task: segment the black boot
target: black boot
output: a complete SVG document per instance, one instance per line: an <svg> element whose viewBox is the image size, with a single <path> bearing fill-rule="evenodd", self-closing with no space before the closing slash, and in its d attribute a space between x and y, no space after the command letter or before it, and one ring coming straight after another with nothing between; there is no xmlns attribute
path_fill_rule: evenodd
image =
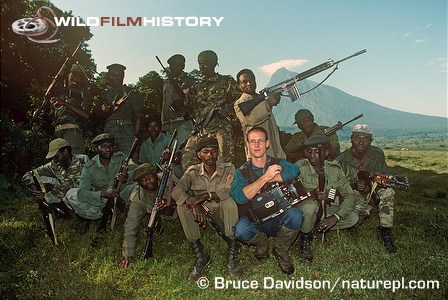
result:
<svg viewBox="0 0 448 300"><path fill-rule="evenodd" d="M80 221L80 234L82 235L86 234L89 229L90 225L90 220L83 218L77 215L76 215L77 217Z"/></svg>
<svg viewBox="0 0 448 300"><path fill-rule="evenodd" d="M239 249L239 245L237 240L231 239L228 243L227 260L227 264L229 272L231 276L231 277L238 278L242 277L243 273L243 271L241 267L237 256L238 254Z"/></svg>
<svg viewBox="0 0 448 300"><path fill-rule="evenodd" d="M258 260L264 260L268 258L269 256L269 249L268 238L266 234L262 232L258 231L257 231L256 235L250 240L247 242L249 245L256 246L255 254L255 258Z"/></svg>
<svg viewBox="0 0 448 300"><path fill-rule="evenodd" d="M291 245L297 237L299 230L293 230L289 229L284 226L282 226L276 237L273 249L273 253L277 260L278 264L281 269L283 273L290 274L294 274L294 266L292 261L289 255L289 249Z"/></svg>
<svg viewBox="0 0 448 300"><path fill-rule="evenodd" d="M203 245L201 244L200 240L196 240L195 242L191 243L191 246L195 259L194 265L191 271L188 276L188 280L195 281L199 279L201 277L204 270L211 260L210 255L203 249Z"/></svg>
<svg viewBox="0 0 448 300"><path fill-rule="evenodd" d="M50 210L55 213L56 218L61 219L69 219L71 218L70 209L66 206L64 202L60 201L61 202L54 203L50 203L49 206Z"/></svg>
<svg viewBox="0 0 448 300"><path fill-rule="evenodd" d="M396 252L396 248L394 244L393 239L391 228L379 227L379 235L383 241L384 244L389 253L394 253Z"/></svg>
<svg viewBox="0 0 448 300"><path fill-rule="evenodd" d="M313 232L305 233L302 232L300 235L299 246L299 254L300 258L304 261L310 262L313 260L313 256L311 248L311 243L313 239Z"/></svg>

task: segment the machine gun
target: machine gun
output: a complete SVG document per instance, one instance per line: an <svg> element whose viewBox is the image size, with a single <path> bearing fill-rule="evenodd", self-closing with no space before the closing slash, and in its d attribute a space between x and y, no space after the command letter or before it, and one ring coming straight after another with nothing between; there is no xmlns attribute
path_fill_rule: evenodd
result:
<svg viewBox="0 0 448 300"><path fill-rule="evenodd" d="M154 231L158 224L158 220L157 216L159 211L158 205L162 200L169 178L172 172L172 162L174 155L176 151L177 144L177 140L175 140L174 143L170 158L165 168L164 168L158 189L155 201L149 220L147 227L147 239L144 250L140 258L142 260L154 257L153 256L153 241Z"/></svg>
<svg viewBox="0 0 448 300"><path fill-rule="evenodd" d="M73 59L80 48L83 42L82 40L78 45L74 51L71 56L67 57L66 59L57 73L53 78L45 93L44 98L44 100L39 108L37 108L33 114L33 117L39 117L42 113L47 107L49 103L49 97L56 84L60 79L65 72L66 72L66 68L69 62Z"/></svg>
<svg viewBox="0 0 448 300"><path fill-rule="evenodd" d="M39 199L39 207L42 213L44 222L46 227L47 234L55 246L59 244L56 237L54 223L53 216L50 211L49 206L48 198L46 189L43 183L39 174L35 168L32 172L33 176L34 184L37 191L41 191L45 194L44 199Z"/></svg>
<svg viewBox="0 0 448 300"><path fill-rule="evenodd" d="M391 175L384 173L379 173L364 171L359 171L357 177L358 175L358 180L364 180L367 182L367 186L370 191L370 193L367 199L369 202L371 198L375 204L378 205L380 201L380 198L376 191L377 186L384 188L390 187L405 188L405 189L409 188L409 181L407 177L401 178Z"/></svg>
<svg viewBox="0 0 448 300"><path fill-rule="evenodd" d="M338 121L338 123L331 127L324 130L323 133L327 137L333 134L344 127L346 125L364 116L361 114L348 121L343 124L342 123L341 121Z"/></svg>
<svg viewBox="0 0 448 300"><path fill-rule="evenodd" d="M336 66L334 70L325 80L338 68L338 64L344 61L354 57L362 54L366 52L366 48L349 56L335 62L331 59L321 64L303 72L297 75L290 79L281 82L270 87L265 88L259 92L260 96L253 99L239 104L239 108L244 116L248 115L257 105L269 97L270 94L277 92L282 92L286 91L288 94L283 96L289 97L292 101L296 101L301 97L296 84L300 81L324 71L334 66Z"/></svg>

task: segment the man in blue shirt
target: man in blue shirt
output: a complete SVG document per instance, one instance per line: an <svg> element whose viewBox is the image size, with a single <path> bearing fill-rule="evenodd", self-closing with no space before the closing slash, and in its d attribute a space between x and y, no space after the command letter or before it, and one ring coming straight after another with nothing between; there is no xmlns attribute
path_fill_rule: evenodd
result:
<svg viewBox="0 0 448 300"><path fill-rule="evenodd" d="M300 172L299 168L283 159L275 158L267 155L267 150L270 144L266 130L260 127L254 127L248 131L246 144L252 158L235 172L234 181L231 188L231 195L234 200L241 208L251 202L256 195L264 188L276 182L282 182L291 180L296 178ZM241 216L233 229L235 238L256 247L255 257L260 260L268 258L269 253L268 236L275 236L273 252L282 271L287 274L292 274L295 270L291 259L289 256L289 248L295 240L299 232L303 219L302 211L298 208L293 207L289 209L284 213L259 225L245 216Z"/></svg>

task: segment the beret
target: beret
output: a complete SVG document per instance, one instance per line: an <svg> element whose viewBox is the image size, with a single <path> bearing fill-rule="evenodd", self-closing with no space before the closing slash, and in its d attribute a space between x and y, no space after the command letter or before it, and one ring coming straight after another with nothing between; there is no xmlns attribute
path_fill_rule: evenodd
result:
<svg viewBox="0 0 448 300"><path fill-rule="evenodd" d="M218 59L217 55L214 51L210 50L205 50L200 53L199 53L198 57L198 61L209 61L217 63Z"/></svg>
<svg viewBox="0 0 448 300"><path fill-rule="evenodd" d="M126 69L126 67L120 64L116 63L115 63L113 64L112 64L106 67L109 71L114 70L121 72L124 72Z"/></svg>
<svg viewBox="0 0 448 300"><path fill-rule="evenodd" d="M157 169L155 165L148 163L143 163L136 168L133 173L132 178L133 181L137 181L149 174L155 174L157 173Z"/></svg>
<svg viewBox="0 0 448 300"><path fill-rule="evenodd" d="M215 138L211 137L205 137L201 139L196 146L196 151L200 151L202 149L206 147L210 147L219 148L218 142Z"/></svg>
<svg viewBox="0 0 448 300"><path fill-rule="evenodd" d="M301 121L306 117L309 116L313 116L313 114L307 109L300 109L295 115L295 122L292 124L297 124Z"/></svg>
<svg viewBox="0 0 448 300"><path fill-rule="evenodd" d="M372 135L373 133L372 129L367 125L365 124L358 124L354 126L352 130L352 133L362 133Z"/></svg>
<svg viewBox="0 0 448 300"><path fill-rule="evenodd" d="M303 146L306 147L310 146L329 145L330 143L330 142L329 138L324 135L315 135L311 137L306 141L304 142Z"/></svg>
<svg viewBox="0 0 448 300"><path fill-rule="evenodd" d="M107 133L102 133L98 135L92 140L92 144L100 144L102 141L107 140L114 140L114 137L112 136Z"/></svg>

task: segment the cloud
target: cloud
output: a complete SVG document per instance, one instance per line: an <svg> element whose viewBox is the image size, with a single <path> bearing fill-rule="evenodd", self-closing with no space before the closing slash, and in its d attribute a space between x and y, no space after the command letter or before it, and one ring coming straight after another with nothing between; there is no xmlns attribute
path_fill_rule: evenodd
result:
<svg viewBox="0 0 448 300"><path fill-rule="evenodd" d="M406 33L402 36L407 37L412 35L412 32L408 32Z"/></svg>
<svg viewBox="0 0 448 300"><path fill-rule="evenodd" d="M448 65L447 58L441 57L429 61L427 64L428 66L440 71L447 72L448 68Z"/></svg>
<svg viewBox="0 0 448 300"><path fill-rule="evenodd" d="M426 28L431 28L432 26L432 24L428 24L427 23Z"/></svg>
<svg viewBox="0 0 448 300"><path fill-rule="evenodd" d="M413 42L415 42L415 44L419 44L424 43L428 40L424 39L417 39Z"/></svg>
<svg viewBox="0 0 448 300"><path fill-rule="evenodd" d="M292 69L302 65L308 62L308 60L302 59L288 59L284 60L281 60L270 64L264 65L258 68L260 70L264 73L271 75L276 71L281 68L283 68Z"/></svg>

